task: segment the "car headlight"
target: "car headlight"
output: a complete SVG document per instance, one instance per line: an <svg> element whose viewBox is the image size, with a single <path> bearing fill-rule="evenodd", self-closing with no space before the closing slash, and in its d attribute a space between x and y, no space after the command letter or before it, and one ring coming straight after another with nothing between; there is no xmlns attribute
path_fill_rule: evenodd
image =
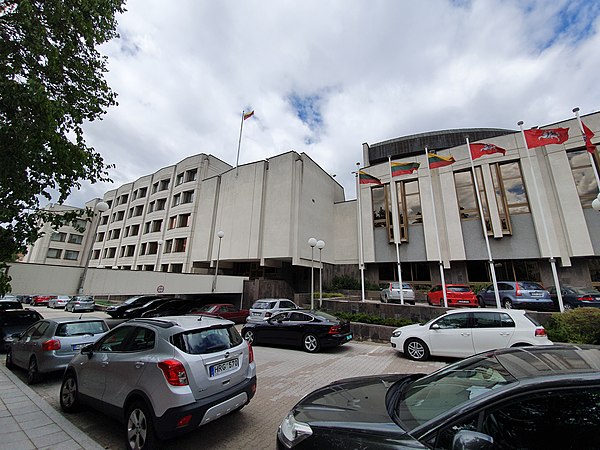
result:
<svg viewBox="0 0 600 450"><path fill-rule="evenodd" d="M287 448L291 448L300 442L312 435L312 430L308 424L296 420L292 410L283 420L280 425L278 431L278 435L281 441Z"/></svg>
<svg viewBox="0 0 600 450"><path fill-rule="evenodd" d="M402 330L396 330L392 332L392 337L396 337L395 338L400 336L402 332L400 331Z"/></svg>

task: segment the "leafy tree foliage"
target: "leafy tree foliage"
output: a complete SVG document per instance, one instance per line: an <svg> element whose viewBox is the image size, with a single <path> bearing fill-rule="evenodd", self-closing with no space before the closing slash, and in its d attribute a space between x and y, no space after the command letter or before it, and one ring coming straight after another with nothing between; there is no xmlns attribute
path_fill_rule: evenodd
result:
<svg viewBox="0 0 600 450"><path fill-rule="evenodd" d="M100 154L85 142L82 127L83 122L100 119L109 106L116 104L116 96L104 79L108 60L97 51L98 46L117 36L116 29L116 14L124 12L124 0L0 0L0 293L10 289L6 263L11 261L39 236L42 222L50 220L56 225L74 220L76 213L53 217L41 208L41 201L48 202L57 194L59 203L64 202L73 188L80 188L82 179L92 182L109 181L108 170L113 167L105 163Z"/></svg>

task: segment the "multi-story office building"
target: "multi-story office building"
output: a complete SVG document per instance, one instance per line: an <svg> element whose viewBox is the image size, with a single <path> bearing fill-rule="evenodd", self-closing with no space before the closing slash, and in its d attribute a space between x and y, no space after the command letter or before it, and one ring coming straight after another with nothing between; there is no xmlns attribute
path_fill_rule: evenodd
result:
<svg viewBox="0 0 600 450"><path fill-rule="evenodd" d="M404 137L375 144L363 144L363 171L379 179L381 184L357 184L361 201L345 199L344 188L305 154L290 152L235 168L210 155L199 154L105 193L103 199L110 207L100 218L92 244L89 267L193 273L212 273L218 254L220 273L284 279L297 291L309 289L311 260L323 259L326 285L333 275L346 274L358 279L360 261L368 279L372 283L398 279L397 262L399 253L403 279L416 283L438 282L440 260L447 282L482 282L490 280L487 251L465 136L473 143L492 143L506 151L475 159L474 163L478 189L483 203L485 226L498 279L529 279L553 285L549 259L556 258L561 283L577 285L600 284L600 214L590 207L599 190L593 170L598 157L587 152L575 117L543 128L569 127L568 141L527 150L520 131L491 129L448 130ZM62 259L51 259L59 248L46 236L31 248L31 261L66 262ZM454 156L455 163L429 171L425 147L441 156ZM391 178L388 158L396 162L420 163L417 171ZM593 132L600 130L600 112L581 118ZM311 236L326 242L321 252L307 244ZM397 254L394 236L395 227L400 241ZM77 257L76 263L85 265L85 258Z"/></svg>

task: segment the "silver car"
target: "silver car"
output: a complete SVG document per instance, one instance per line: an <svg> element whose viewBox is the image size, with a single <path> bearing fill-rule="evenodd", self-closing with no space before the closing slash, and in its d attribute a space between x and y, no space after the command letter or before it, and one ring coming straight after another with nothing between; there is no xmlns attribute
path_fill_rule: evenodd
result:
<svg viewBox="0 0 600 450"><path fill-rule="evenodd" d="M77 312L78 311L94 311L95 307L95 303L92 297L86 296L76 296L66 303L65 307L65 311Z"/></svg>
<svg viewBox="0 0 600 450"><path fill-rule="evenodd" d="M256 301L249 310L249 315L246 320L246 322L259 322L267 319L277 312L292 309L299 309L301 308L289 299L271 298L264 298Z"/></svg>
<svg viewBox="0 0 600 450"><path fill-rule="evenodd" d="M50 299L47 306L49 308L55 309L58 308L64 308L67 303L71 300L71 296L60 295Z"/></svg>
<svg viewBox="0 0 600 450"><path fill-rule="evenodd" d="M400 288L400 282L389 282L385 288L383 288L380 294L381 300L383 302L389 302L400 303L401 299ZM405 302L411 304L415 304L415 293L412 287L409 283L403 283L402 288L403 297Z"/></svg>
<svg viewBox="0 0 600 450"><path fill-rule="evenodd" d="M86 317L85 319L69 318L43 319L28 327L24 332L14 336L6 355L6 366L10 368L19 367L27 370L27 383L32 384L38 381L43 373L64 370L75 354L79 352L82 347L95 341L106 333L109 329L104 319Z"/></svg>
<svg viewBox="0 0 600 450"><path fill-rule="evenodd" d="M94 344L86 347L71 362L65 372L60 390L60 406L67 414L76 411L83 403L102 409L124 422L128 449L149 449L160 448L159 441L191 431L218 418L243 408L256 393L256 367L252 350L236 329L232 321L206 316L164 316L166 317L133 319L117 326Z"/></svg>

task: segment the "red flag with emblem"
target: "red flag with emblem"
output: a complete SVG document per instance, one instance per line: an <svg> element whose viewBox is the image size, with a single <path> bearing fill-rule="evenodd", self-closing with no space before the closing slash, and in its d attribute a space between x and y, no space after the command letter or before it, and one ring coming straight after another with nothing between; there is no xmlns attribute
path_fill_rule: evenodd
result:
<svg viewBox="0 0 600 450"><path fill-rule="evenodd" d="M553 129L532 129L524 131L525 139L527 144L527 148L533 148L553 144L561 144L568 140L568 128L555 128Z"/></svg>
<svg viewBox="0 0 600 450"><path fill-rule="evenodd" d="M582 122L581 123L583 128L584 134L584 139L587 151L592 154L594 154L596 150L596 146L595 145L591 143L591 138L594 137L594 133Z"/></svg>

